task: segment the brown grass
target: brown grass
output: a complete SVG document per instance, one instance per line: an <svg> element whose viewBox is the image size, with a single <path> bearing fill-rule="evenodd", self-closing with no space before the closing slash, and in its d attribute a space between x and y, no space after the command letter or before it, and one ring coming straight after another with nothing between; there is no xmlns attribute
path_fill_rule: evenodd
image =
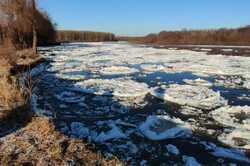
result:
<svg viewBox="0 0 250 166"><path fill-rule="evenodd" d="M48 119L44 118L34 118L30 124L20 131L16 133L6 137L2 142L0 140L0 165L6 166L9 165L49 165L100 165L108 166L117 165L124 165L117 159L113 159L109 160L104 158L101 154L95 151L94 147L87 144L80 140L69 138L61 134L56 130L54 125Z"/></svg>
<svg viewBox="0 0 250 166"><path fill-rule="evenodd" d="M0 80L0 102L2 106L7 107L14 107L21 105L25 103L25 101L22 89L21 90L18 86L17 80L14 79L7 76L2 76Z"/></svg>

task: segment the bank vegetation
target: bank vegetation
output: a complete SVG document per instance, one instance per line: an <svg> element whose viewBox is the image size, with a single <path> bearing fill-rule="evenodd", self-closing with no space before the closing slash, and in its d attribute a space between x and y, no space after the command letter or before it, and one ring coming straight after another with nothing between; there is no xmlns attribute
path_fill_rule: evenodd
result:
<svg viewBox="0 0 250 166"><path fill-rule="evenodd" d="M132 42L148 44L152 44L173 45L184 45L188 44L193 45L250 45L250 26L246 26L241 28L233 29L227 29L225 28L212 30L214 29L208 30L193 30L171 31L163 31L157 34L150 34L146 36L140 37L119 37L118 39Z"/></svg>

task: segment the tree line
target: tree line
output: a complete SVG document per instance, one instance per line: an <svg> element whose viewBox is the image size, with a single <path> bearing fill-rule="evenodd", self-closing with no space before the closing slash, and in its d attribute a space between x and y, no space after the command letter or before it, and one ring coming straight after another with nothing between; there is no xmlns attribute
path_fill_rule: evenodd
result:
<svg viewBox="0 0 250 166"><path fill-rule="evenodd" d="M57 33L56 38L57 42L94 42L111 41L116 41L116 39L115 35L111 33L99 32L81 31L57 31Z"/></svg>
<svg viewBox="0 0 250 166"><path fill-rule="evenodd" d="M31 48L35 49L37 44L45 44L49 42L54 42L56 34L55 27L47 13L38 9L37 4L35 0L1 0L0 3L0 44L5 45L10 45L16 49Z"/></svg>
<svg viewBox="0 0 250 166"><path fill-rule="evenodd" d="M243 27L235 29L228 29L206 30L193 30L171 31L163 31L157 34L150 34L146 36L142 37L120 37L119 40L124 40L132 42L148 44L162 44L171 45L184 44L205 45L213 45L211 44L220 45L250 45L250 26L245 26L247 27Z"/></svg>

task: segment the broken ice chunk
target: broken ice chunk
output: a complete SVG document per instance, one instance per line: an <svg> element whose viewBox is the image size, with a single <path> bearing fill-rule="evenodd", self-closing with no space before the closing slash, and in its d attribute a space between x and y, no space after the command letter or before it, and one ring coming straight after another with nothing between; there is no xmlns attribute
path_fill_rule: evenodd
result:
<svg viewBox="0 0 250 166"><path fill-rule="evenodd" d="M149 139L152 140L162 140L180 137L187 136L189 136L192 132L189 125L184 123L184 122L179 119L175 119L175 118L172 119L168 116L149 116L146 121L139 126L139 129L141 133Z"/></svg>
<svg viewBox="0 0 250 166"><path fill-rule="evenodd" d="M233 129L233 131L229 133L227 132L225 132L218 136L218 140L224 143L233 147L235 147L243 149L250 149L250 130L235 128L237 129Z"/></svg>
<svg viewBox="0 0 250 166"><path fill-rule="evenodd" d="M219 147L216 147L212 153L210 154L214 154L212 155L219 157L228 158L236 160L239 160L245 162L250 163L250 159L241 151L236 149L227 149Z"/></svg>
<svg viewBox="0 0 250 166"><path fill-rule="evenodd" d="M211 87L214 85L210 82L199 78L194 80L184 79L183 81L187 84L196 86L200 86Z"/></svg>
<svg viewBox="0 0 250 166"><path fill-rule="evenodd" d="M249 79L245 81L243 85L244 88L249 89L250 89L250 79Z"/></svg>
<svg viewBox="0 0 250 166"><path fill-rule="evenodd" d="M114 124L110 124L111 130L110 130L106 132L101 132L95 139L96 142L101 143L111 140L115 140L123 138L127 138L127 137L121 130L121 129Z"/></svg>
<svg viewBox="0 0 250 166"><path fill-rule="evenodd" d="M170 144L168 145L166 145L167 151L172 154L175 155L179 155L180 153L179 149L175 146Z"/></svg>
<svg viewBox="0 0 250 166"><path fill-rule="evenodd" d="M224 125L227 127L231 127L233 128L231 132L226 131L221 134L218 138L220 141L226 144L230 145L234 147L237 147L245 149L250 149L250 107L248 106L240 107L242 106L234 106L230 107L223 107L211 112L212 117L219 123Z"/></svg>
<svg viewBox="0 0 250 166"><path fill-rule="evenodd" d="M198 162L194 157L186 156L184 154L183 159L183 160L185 164L185 166L201 166L200 162L199 164Z"/></svg>
<svg viewBox="0 0 250 166"><path fill-rule="evenodd" d="M55 95L55 97L59 100L63 101L67 103L76 103L83 102L85 99L85 97L79 96L77 96L77 94L73 92L65 91L60 94Z"/></svg>
<svg viewBox="0 0 250 166"><path fill-rule="evenodd" d="M250 107L248 106L234 106L230 107L229 106L225 107L222 107L212 112L211 113L212 117L218 122L226 126L250 130Z"/></svg>
<svg viewBox="0 0 250 166"><path fill-rule="evenodd" d="M147 84L143 83L139 83L135 81L127 79L92 79L85 81L76 83L77 87L79 87L79 88L75 90L82 91L87 93L91 93L99 95L112 95L121 98L133 98L137 97L144 96L149 92L149 88L148 88Z"/></svg>
<svg viewBox="0 0 250 166"><path fill-rule="evenodd" d="M133 68L131 68L123 66L112 66L110 67L106 67L101 69L99 72L104 75L118 75L127 74L125 75L129 74L133 74L139 72L137 69Z"/></svg>
<svg viewBox="0 0 250 166"><path fill-rule="evenodd" d="M244 78L242 76L238 75L232 75L228 76L222 75L221 76L217 76L217 78L215 80L215 85L218 86L222 86L230 88L239 88L243 86L244 82Z"/></svg>
<svg viewBox="0 0 250 166"><path fill-rule="evenodd" d="M151 64L144 64L140 66L143 71L147 73L151 73L159 71L164 71L165 67L163 65Z"/></svg>
<svg viewBox="0 0 250 166"><path fill-rule="evenodd" d="M212 90L206 87L198 86L185 85L172 84L169 88L163 89L157 88L151 91L151 94L156 97L167 101L173 103L180 105L193 107L198 108L204 110L211 110L215 108L227 105L227 101L223 98L221 97L219 92L215 92Z"/></svg>

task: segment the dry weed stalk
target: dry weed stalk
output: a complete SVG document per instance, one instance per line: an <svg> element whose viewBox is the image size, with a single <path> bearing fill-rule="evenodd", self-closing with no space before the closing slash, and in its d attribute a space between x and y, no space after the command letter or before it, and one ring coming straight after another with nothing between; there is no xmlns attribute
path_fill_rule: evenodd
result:
<svg viewBox="0 0 250 166"><path fill-rule="evenodd" d="M19 88L18 82L16 79L16 78L9 76L2 76L0 80L0 102L2 106L7 107L15 107L21 105L25 103L23 90Z"/></svg>

